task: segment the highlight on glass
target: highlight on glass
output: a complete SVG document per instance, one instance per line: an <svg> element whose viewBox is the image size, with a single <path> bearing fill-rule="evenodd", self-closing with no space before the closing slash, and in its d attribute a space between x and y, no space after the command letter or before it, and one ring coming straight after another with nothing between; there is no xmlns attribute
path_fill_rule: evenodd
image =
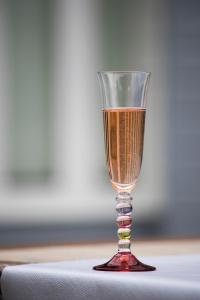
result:
<svg viewBox="0 0 200 300"><path fill-rule="evenodd" d="M148 84L150 77L150 73L137 71L104 71L98 72L102 101L102 107L104 130L104 135L106 159L107 167L112 186L117 191L116 202L117 219L116 221L118 228L118 251L107 263L93 267L94 270L109 271L154 271L155 267L147 265L139 261L131 252L131 236L132 214L132 200L131 193L135 187L140 173L143 151L144 131L145 127L146 99Z"/></svg>

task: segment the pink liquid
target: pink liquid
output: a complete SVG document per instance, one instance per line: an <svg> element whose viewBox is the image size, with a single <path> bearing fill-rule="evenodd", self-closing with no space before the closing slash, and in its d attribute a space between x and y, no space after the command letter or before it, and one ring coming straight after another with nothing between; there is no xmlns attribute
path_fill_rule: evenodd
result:
<svg viewBox="0 0 200 300"><path fill-rule="evenodd" d="M131 190L134 186L136 182L139 175L142 161L145 118L145 114L146 110L143 108L133 107L127 108L119 108L105 109L103 110L104 132L105 143L106 159L110 177L113 185L118 191L123 190Z"/></svg>

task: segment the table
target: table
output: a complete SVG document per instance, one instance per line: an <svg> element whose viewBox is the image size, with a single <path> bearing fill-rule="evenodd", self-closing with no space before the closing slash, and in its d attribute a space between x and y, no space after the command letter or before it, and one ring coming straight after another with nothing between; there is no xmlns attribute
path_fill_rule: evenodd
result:
<svg viewBox="0 0 200 300"><path fill-rule="evenodd" d="M79 243L69 244L53 245L41 246L37 245L20 247L4 248L0 248L0 266L5 264L26 263L30 263L45 262L54 261L71 260L78 259L99 258L103 258L107 256L112 256L116 251L117 243L111 242L98 242L94 243ZM146 256L170 255L183 254L187 254L200 253L200 238L181 239L175 238L177 239L163 239L149 240L133 241L132 248L134 251L135 255Z"/></svg>
<svg viewBox="0 0 200 300"><path fill-rule="evenodd" d="M116 243L101 242L103 243L84 243L56 245L42 246L38 246L15 248L0 248L0 268L2 272L5 265L21 264L32 263L39 263L41 262L75 260L92 258L96 259L98 258L111 257L115 253L116 249ZM192 254L200 254L200 238L194 238L192 239L169 239L165 240L161 239L157 240L151 240L137 241L133 243L134 252L136 256L152 256L169 255Z"/></svg>

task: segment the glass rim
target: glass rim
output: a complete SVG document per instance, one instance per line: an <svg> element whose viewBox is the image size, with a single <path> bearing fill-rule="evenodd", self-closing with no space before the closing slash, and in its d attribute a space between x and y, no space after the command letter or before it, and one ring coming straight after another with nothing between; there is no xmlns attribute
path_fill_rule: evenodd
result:
<svg viewBox="0 0 200 300"><path fill-rule="evenodd" d="M97 71L97 74L108 74L106 73L111 74L117 73L117 74L121 73L128 74L133 73L131 74L138 73L149 75L151 74L151 72L139 71L140 70L132 71L125 71L121 70L123 71Z"/></svg>

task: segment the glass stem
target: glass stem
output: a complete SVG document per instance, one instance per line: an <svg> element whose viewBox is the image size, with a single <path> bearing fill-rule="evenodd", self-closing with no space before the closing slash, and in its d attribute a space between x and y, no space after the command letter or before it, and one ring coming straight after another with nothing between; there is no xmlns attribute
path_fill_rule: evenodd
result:
<svg viewBox="0 0 200 300"><path fill-rule="evenodd" d="M132 198L128 192L119 192L116 198L117 203L116 208L117 213L118 213L117 217L118 233L118 252L131 252L131 238L132 212L132 206L131 201L132 203Z"/></svg>

